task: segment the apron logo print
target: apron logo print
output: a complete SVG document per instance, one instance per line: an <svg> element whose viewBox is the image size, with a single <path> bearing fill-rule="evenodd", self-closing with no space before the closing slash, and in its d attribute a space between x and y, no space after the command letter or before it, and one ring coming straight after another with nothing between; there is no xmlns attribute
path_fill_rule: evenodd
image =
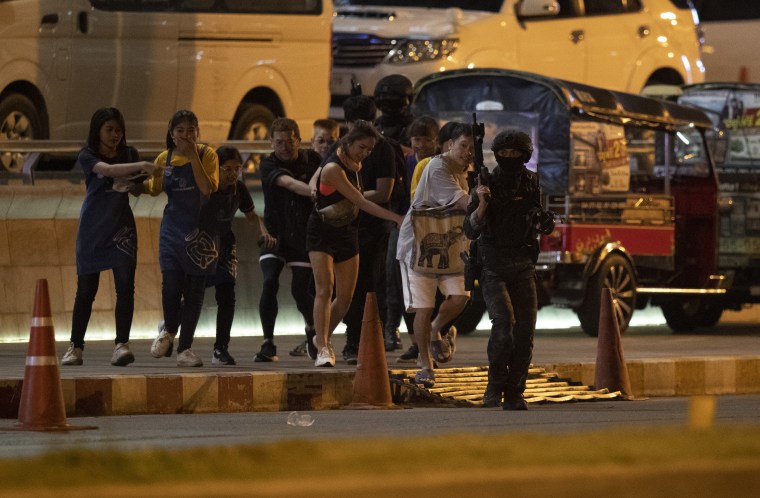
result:
<svg viewBox="0 0 760 498"><path fill-rule="evenodd" d="M186 244L186 252L193 264L204 270L213 264L218 259L218 253L214 239L207 232L196 229L185 237Z"/></svg>
<svg viewBox="0 0 760 498"><path fill-rule="evenodd" d="M113 236L113 240L115 242L117 249L136 259L137 250L136 239L136 231L130 227L123 227Z"/></svg>

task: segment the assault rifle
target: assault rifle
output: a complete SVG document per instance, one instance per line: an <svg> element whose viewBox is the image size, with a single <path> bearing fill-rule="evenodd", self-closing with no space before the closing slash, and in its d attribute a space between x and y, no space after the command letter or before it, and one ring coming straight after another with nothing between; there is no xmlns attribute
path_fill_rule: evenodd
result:
<svg viewBox="0 0 760 498"><path fill-rule="evenodd" d="M468 172L468 186L471 192L478 187L478 178L480 181L481 185L488 185L490 181L490 174L487 168L484 164L483 153L483 141L485 133L484 123L477 123L476 113L473 113L473 121L472 128L474 144L474 167L472 171ZM477 241L476 239L470 242L469 254L462 252L461 256L465 263L465 289L469 291L473 291L475 287L475 283L480 277L482 269L478 256Z"/></svg>

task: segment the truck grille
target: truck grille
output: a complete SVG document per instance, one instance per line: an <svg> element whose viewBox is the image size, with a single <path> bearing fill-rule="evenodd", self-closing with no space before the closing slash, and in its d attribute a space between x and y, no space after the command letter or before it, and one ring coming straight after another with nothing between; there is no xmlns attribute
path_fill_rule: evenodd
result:
<svg viewBox="0 0 760 498"><path fill-rule="evenodd" d="M333 65L343 67L369 67L377 65L381 63L393 48L395 40L381 38L366 34L356 34L334 33L332 45L333 55Z"/></svg>

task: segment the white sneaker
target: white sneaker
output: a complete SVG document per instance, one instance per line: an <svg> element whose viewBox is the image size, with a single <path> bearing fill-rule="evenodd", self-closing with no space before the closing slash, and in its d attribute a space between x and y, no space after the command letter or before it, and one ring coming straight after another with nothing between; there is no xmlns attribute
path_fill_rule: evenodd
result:
<svg viewBox="0 0 760 498"><path fill-rule="evenodd" d="M335 358L328 346L325 346L320 349L315 362L315 366L320 367L334 367L335 363Z"/></svg>
<svg viewBox="0 0 760 498"><path fill-rule="evenodd" d="M153 342L151 348L151 355L156 358L167 357L171 357L173 350L173 343L175 335L170 333L164 328L162 328L157 337Z"/></svg>
<svg viewBox="0 0 760 498"><path fill-rule="evenodd" d="M125 366L135 361L134 355L131 351L129 346L129 342L124 343L117 343L114 350L111 361L111 364L115 366Z"/></svg>
<svg viewBox="0 0 760 498"><path fill-rule="evenodd" d="M201 358L194 353L191 349L187 349L178 354L177 359L177 366L184 367L199 367L203 366L203 362Z"/></svg>
<svg viewBox="0 0 760 498"><path fill-rule="evenodd" d="M83 351L81 348L75 347L73 343L71 343L68 349L61 359L61 365L74 365L78 366L83 364Z"/></svg>

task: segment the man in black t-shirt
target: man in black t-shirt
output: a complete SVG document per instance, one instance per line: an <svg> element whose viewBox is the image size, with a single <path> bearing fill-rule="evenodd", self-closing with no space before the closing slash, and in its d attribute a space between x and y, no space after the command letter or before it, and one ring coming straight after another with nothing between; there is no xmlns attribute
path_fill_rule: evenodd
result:
<svg viewBox="0 0 760 498"><path fill-rule="evenodd" d="M255 361L277 361L276 348L274 344L274 326L278 312L277 295L280 274L285 264L292 269L291 292L306 325L307 350L312 359L316 358L316 351L311 340L315 334L313 323L314 281L305 242L306 224L313 207L309 182L321 162L321 156L312 150L300 150L300 132L296 122L287 118L277 118L271 126L271 139L274 152L261 161L262 188L265 202L265 223L268 230L279 239L277 246L271 250L261 250L260 263L264 279L259 311L265 340L260 351L255 357ZM301 355L299 346L291 354Z"/></svg>

